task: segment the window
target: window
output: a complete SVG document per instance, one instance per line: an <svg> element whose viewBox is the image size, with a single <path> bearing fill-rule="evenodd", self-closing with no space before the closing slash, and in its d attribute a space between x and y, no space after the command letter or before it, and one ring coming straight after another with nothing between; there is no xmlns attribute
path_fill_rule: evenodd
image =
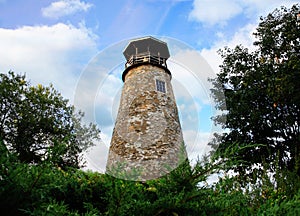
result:
<svg viewBox="0 0 300 216"><path fill-rule="evenodd" d="M157 91L159 91L165 93L166 93L165 84L165 82L158 80L156 80L156 85Z"/></svg>

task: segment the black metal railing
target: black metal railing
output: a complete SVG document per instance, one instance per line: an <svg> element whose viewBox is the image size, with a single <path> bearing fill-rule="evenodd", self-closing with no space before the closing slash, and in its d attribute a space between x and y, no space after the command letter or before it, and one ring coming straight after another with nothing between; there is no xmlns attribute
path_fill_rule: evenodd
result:
<svg viewBox="0 0 300 216"><path fill-rule="evenodd" d="M154 64L163 65L161 66L167 67L166 60L166 59L159 56L154 56L149 53L151 52L146 52L144 53L140 53L136 55L132 55L127 61L125 65L126 68L131 66L132 65L142 63L146 63L146 62Z"/></svg>

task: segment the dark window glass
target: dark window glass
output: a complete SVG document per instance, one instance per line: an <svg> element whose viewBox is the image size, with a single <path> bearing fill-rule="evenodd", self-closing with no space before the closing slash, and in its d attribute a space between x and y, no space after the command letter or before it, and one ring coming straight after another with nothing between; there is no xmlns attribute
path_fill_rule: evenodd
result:
<svg viewBox="0 0 300 216"><path fill-rule="evenodd" d="M165 84L165 82L158 80L156 80L156 85L157 91L159 91L165 93L166 93Z"/></svg>

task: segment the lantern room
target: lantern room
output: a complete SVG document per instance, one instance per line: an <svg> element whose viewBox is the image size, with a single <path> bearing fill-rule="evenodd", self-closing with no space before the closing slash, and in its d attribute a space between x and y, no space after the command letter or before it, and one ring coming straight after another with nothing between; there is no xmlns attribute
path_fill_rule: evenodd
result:
<svg viewBox="0 0 300 216"><path fill-rule="evenodd" d="M133 65L138 64L149 63L159 65L165 67L167 67L166 61L170 56L170 55L167 44L164 42L155 38L154 38L150 36L146 37L140 38L130 41L126 48L124 49L123 53L127 61L125 65L126 69L127 68Z"/></svg>

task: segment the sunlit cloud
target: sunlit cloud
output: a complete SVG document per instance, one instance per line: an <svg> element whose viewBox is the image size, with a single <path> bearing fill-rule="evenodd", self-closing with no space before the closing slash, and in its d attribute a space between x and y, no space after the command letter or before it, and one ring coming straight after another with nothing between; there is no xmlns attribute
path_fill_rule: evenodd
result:
<svg viewBox="0 0 300 216"><path fill-rule="evenodd" d="M92 6L92 4L88 3L78 0L59 0L61 1L57 1L53 2L47 7L41 9L42 13L42 14L44 17L53 18L57 18L74 14L78 12L85 12L89 10Z"/></svg>
<svg viewBox="0 0 300 216"><path fill-rule="evenodd" d="M229 20L241 14L245 16L249 19L256 19L260 16L266 14L264 13L270 12L276 8L282 6L283 2L284 1L280 0L263 0L265 1L257 0L194 0L193 4L193 8L189 15L189 19L195 21L200 22L206 25L226 25ZM297 3L296 1L286 0L284 3L285 6L290 6Z"/></svg>
<svg viewBox="0 0 300 216"><path fill-rule="evenodd" d="M26 73L27 78L34 84L40 83L46 85L53 83L55 88L62 92L64 96L70 99L73 97L75 86L79 75L84 66L97 51L96 42L97 37L88 29L84 26L76 27L60 23L50 26L25 26L15 29L8 29L0 28L0 56L0 70L3 74L13 69L16 73Z"/></svg>
<svg viewBox="0 0 300 216"><path fill-rule="evenodd" d="M194 5L193 9L189 15L189 19L205 23L211 25L217 24L219 23L223 25L229 19L241 13L243 9L239 1L231 0L233 1L223 0L195 0L193 5Z"/></svg>

